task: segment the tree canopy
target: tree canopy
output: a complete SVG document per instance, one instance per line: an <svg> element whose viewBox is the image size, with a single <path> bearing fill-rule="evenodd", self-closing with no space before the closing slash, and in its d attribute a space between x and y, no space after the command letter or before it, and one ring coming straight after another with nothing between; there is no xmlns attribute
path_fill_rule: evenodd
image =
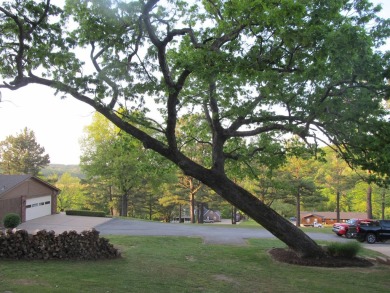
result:
<svg viewBox="0 0 390 293"><path fill-rule="evenodd" d="M119 211L120 216L128 216L128 206L130 202L134 202L137 194L141 188L144 193L148 186L154 186L157 188L164 182L170 182L170 177L169 167L164 169L161 165L161 159L156 157L154 153L148 151L143 148L141 143L119 129L103 116L98 113L94 114L92 123L85 128L82 144L82 155L80 159L80 166L87 176L88 181L95 181L100 178L111 191L110 193L112 206ZM118 196L120 200L115 200ZM116 201L120 204L116 206Z"/></svg>
<svg viewBox="0 0 390 293"><path fill-rule="evenodd" d="M36 140L34 131L30 130L26 126L23 131L15 136L8 135L5 140L0 142L0 169L3 174L23 174L38 175L39 171L50 163L49 155L45 153L45 148L39 145Z"/></svg>
<svg viewBox="0 0 390 293"><path fill-rule="evenodd" d="M376 14L380 9L366 0L338 0L266 1L260 0L172 1L92 1L68 0L63 9L50 4L50 0L42 1L5 1L0 8L0 74L4 81L0 88L14 90L36 83L53 88L63 95L75 98L90 105L121 129L142 142L145 148L152 149L178 166L185 174L196 178L258 222L298 253L305 256L324 255L319 246L302 232L228 177L230 159L239 163L257 156L285 156L286 140L293 135L300 138L313 153L320 144L328 144L352 163L369 164L369 168L385 172L374 159L389 129L388 113L382 101L388 97L389 55L379 50L389 36L389 20L380 19ZM177 136L178 120L189 112L198 113L207 124L208 136L191 132L187 138ZM193 160L181 149L183 143L194 141L209 148L207 166ZM117 111L127 109L125 116Z"/></svg>

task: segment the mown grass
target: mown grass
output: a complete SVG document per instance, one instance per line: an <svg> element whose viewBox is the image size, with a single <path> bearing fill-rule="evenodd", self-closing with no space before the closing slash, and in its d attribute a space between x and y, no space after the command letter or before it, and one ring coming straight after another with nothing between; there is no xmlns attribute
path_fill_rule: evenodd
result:
<svg viewBox="0 0 390 293"><path fill-rule="evenodd" d="M332 226L325 226L321 228L307 227L299 227L305 232L318 232L323 233L334 234L334 232L332 230ZM253 220L252 219L248 219L250 220L243 221L236 225L223 225L226 226L230 226L234 227L236 226L242 228L263 228L262 226Z"/></svg>
<svg viewBox="0 0 390 293"><path fill-rule="evenodd" d="M369 268L328 268L302 267L274 262L266 252L273 247L285 247L282 242L272 239L262 239L250 240L248 246L204 245L201 238L176 237L109 236L110 241L122 251L122 259L99 261L0 261L0 293L8 291L15 293L55 292L78 293L92 293L165 292L236 292L355 292L388 292L390 267L379 265Z"/></svg>

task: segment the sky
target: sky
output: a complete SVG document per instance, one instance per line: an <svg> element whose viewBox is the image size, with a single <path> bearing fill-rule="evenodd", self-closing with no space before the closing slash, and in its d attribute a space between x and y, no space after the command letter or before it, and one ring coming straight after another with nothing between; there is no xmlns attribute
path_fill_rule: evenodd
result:
<svg viewBox="0 0 390 293"><path fill-rule="evenodd" d="M0 104L0 142L10 135L14 136L19 133L26 127L34 132L38 143L45 148L46 153L50 155L51 164L79 164L79 159L81 154L79 142L83 135L85 126L91 123L94 109L86 104L69 97L61 100L61 95L55 96L54 91L46 87L35 85L31 85L17 91L1 90L2 96L2 101ZM381 3L383 8L381 16L390 18L390 0L377 0L372 3ZM56 0L57 3L63 0Z"/></svg>

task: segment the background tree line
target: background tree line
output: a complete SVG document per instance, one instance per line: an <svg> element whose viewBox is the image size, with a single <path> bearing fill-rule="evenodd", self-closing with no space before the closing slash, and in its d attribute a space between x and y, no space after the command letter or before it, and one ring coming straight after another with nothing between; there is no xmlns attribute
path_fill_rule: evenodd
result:
<svg viewBox="0 0 390 293"><path fill-rule="evenodd" d="M144 149L140 143L122 132L100 114L96 113L91 124L85 128L85 134L81 144L83 152L79 168L59 165L52 167L48 166L49 157L36 141L33 131L26 128L20 133L14 136L10 135L0 143L0 164L2 174L30 174L41 177L62 190L58 198L58 210L75 209L101 210L111 215L164 221L169 221L174 218L189 216L192 223L202 223L203 218L199 216L205 208L221 211L224 218L230 218L232 206L222 199L196 179L185 175L173 166L151 152ZM262 201L285 217L297 217L299 223L301 211L343 211L366 212L369 218L388 218L390 211L388 191L385 185L376 183L371 180L372 176L369 172L353 169L341 158L328 147L323 147L321 157L315 158L302 147L302 152L288 155L286 161L282 163L273 158L254 160L249 164L237 164L235 178ZM201 131L202 126L197 115L190 115L181 121L181 130L186 133L192 130L187 125L198 124L196 131ZM191 153L194 160L203 160L208 149L200 150L197 144L188 143L186 152ZM297 140L291 139L287 144L296 144Z"/></svg>

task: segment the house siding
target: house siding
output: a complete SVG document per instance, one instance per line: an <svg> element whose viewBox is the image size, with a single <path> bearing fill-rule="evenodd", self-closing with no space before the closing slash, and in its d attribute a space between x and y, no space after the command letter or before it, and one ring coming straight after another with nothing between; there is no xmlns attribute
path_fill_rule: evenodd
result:
<svg viewBox="0 0 390 293"><path fill-rule="evenodd" d="M22 200L20 197L18 198L4 199L0 200L0 221L2 221L2 220L6 214L11 213L13 213L18 214L23 220L22 209Z"/></svg>

